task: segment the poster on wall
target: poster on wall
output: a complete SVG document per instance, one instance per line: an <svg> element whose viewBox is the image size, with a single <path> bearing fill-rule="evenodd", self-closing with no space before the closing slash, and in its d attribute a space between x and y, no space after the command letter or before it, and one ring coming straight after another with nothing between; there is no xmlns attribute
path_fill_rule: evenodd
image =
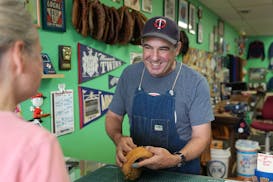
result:
<svg viewBox="0 0 273 182"><path fill-rule="evenodd" d="M58 136L73 132L74 130L74 121L73 94L73 90L62 90L57 91L52 91L51 94L51 111L52 115L51 122L52 133L56 134Z"/></svg>
<svg viewBox="0 0 273 182"><path fill-rule="evenodd" d="M80 128L82 128L89 124L93 121L99 118L105 114L106 114L109 105L113 97L113 93L108 92L100 90L84 87L79 86L78 88L79 98L80 118Z"/></svg>
<svg viewBox="0 0 273 182"><path fill-rule="evenodd" d="M85 82L94 78L100 76L116 69L123 65L125 62L122 61L112 56L85 45L78 43L78 82L80 83Z"/></svg>
<svg viewBox="0 0 273 182"><path fill-rule="evenodd" d="M65 14L65 0L57 0L59 1L53 0L42 0L42 26L44 30L57 31L61 32L65 32L66 31Z"/></svg>

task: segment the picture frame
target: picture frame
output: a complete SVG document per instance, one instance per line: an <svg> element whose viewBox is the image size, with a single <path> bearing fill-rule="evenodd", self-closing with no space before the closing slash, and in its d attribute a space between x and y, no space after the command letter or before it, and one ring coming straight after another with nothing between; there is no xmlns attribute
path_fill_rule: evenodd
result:
<svg viewBox="0 0 273 182"><path fill-rule="evenodd" d="M189 23L188 28L189 26L189 31L191 34L195 34L196 32L196 9L194 5L192 4L190 4L189 7Z"/></svg>
<svg viewBox="0 0 273 182"><path fill-rule="evenodd" d="M65 11L65 0L61 0L57 1L54 2L54 7L51 3L50 4L51 0L42 0L42 28L45 30L61 32L65 32L66 30Z"/></svg>
<svg viewBox="0 0 273 182"><path fill-rule="evenodd" d="M223 54L225 49L225 47L224 38L221 36L217 37L219 38L218 43L218 52L219 54Z"/></svg>
<svg viewBox="0 0 273 182"><path fill-rule="evenodd" d="M214 26L213 28L214 40L214 51L217 52L218 52L219 44L219 37L218 30L218 26Z"/></svg>
<svg viewBox="0 0 273 182"><path fill-rule="evenodd" d="M266 76L267 72L266 68L249 68L248 71L248 81L251 82L264 82L266 80Z"/></svg>
<svg viewBox="0 0 273 182"><path fill-rule="evenodd" d="M178 17L178 26L181 28L187 29L188 27L188 2L185 0L179 0L179 4Z"/></svg>
<svg viewBox="0 0 273 182"><path fill-rule="evenodd" d="M212 31L209 36L209 51L212 52L214 51L214 42L215 44L214 39L214 34Z"/></svg>
<svg viewBox="0 0 273 182"><path fill-rule="evenodd" d="M42 27L41 26L40 11L40 0L30 0L32 1L26 0L21 0L24 4L24 6L30 14L33 20L33 24L38 28Z"/></svg>
<svg viewBox="0 0 273 182"><path fill-rule="evenodd" d="M124 0L124 5L130 8L135 10L140 11L140 1L138 0Z"/></svg>
<svg viewBox="0 0 273 182"><path fill-rule="evenodd" d="M224 23L220 18L218 21L218 35L220 36L224 36Z"/></svg>
<svg viewBox="0 0 273 182"><path fill-rule="evenodd" d="M175 21L176 21L176 0L164 0L164 16L169 18Z"/></svg>
<svg viewBox="0 0 273 182"><path fill-rule="evenodd" d="M142 11L149 12L147 13L152 13L152 0L142 0Z"/></svg>
<svg viewBox="0 0 273 182"><path fill-rule="evenodd" d="M203 27L201 23L202 22L199 22L197 28L197 43L199 43L199 44L203 43Z"/></svg>

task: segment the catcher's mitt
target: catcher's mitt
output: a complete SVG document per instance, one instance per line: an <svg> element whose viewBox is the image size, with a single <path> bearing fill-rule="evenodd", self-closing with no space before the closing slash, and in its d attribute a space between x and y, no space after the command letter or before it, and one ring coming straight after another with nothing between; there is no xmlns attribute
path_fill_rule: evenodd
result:
<svg viewBox="0 0 273 182"><path fill-rule="evenodd" d="M134 180L141 176L141 168L132 168L132 164L136 162L137 160L142 159L149 158L153 156L153 154L149 151L143 147L137 147L129 152L126 156L127 161L122 167L122 171L125 177L125 179L130 180Z"/></svg>

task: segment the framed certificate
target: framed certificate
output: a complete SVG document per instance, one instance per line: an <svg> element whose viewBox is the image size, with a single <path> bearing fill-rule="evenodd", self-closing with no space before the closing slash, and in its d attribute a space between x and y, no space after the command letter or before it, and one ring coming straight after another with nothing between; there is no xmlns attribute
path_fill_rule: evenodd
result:
<svg viewBox="0 0 273 182"><path fill-rule="evenodd" d="M42 26L44 30L57 31L61 32L65 32L66 31L65 14L65 0L60 0L56 1L50 0L42 0Z"/></svg>

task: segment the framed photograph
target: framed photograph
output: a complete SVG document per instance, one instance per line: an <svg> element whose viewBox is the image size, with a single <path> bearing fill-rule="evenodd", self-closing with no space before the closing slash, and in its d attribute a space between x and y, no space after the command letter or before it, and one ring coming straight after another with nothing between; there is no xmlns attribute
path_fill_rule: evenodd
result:
<svg viewBox="0 0 273 182"><path fill-rule="evenodd" d="M147 13L152 13L152 0L142 0L142 11L149 12Z"/></svg>
<svg viewBox="0 0 273 182"><path fill-rule="evenodd" d="M224 36L224 22L223 21L219 19L218 22L218 32L219 36Z"/></svg>
<svg viewBox="0 0 273 182"><path fill-rule="evenodd" d="M192 4L190 4L189 7L189 31L191 34L195 34L196 32L196 9L194 5Z"/></svg>
<svg viewBox="0 0 273 182"><path fill-rule="evenodd" d="M136 9L134 10L140 11L140 4L139 0L124 0L124 5L132 9Z"/></svg>
<svg viewBox="0 0 273 182"><path fill-rule="evenodd" d="M198 23L197 31L198 29L197 38L197 43L201 44L202 42L203 44L203 28L201 22Z"/></svg>
<svg viewBox="0 0 273 182"><path fill-rule="evenodd" d="M224 38L221 36L219 36L218 47L218 52L219 54L223 54L225 49L225 47Z"/></svg>
<svg viewBox="0 0 273 182"><path fill-rule="evenodd" d="M51 0L42 0L42 26L44 30L56 31L60 32L64 32L66 31L65 14L65 0L62 0L54 1L54 3L51 2Z"/></svg>
<svg viewBox="0 0 273 182"><path fill-rule="evenodd" d="M113 95L113 93L86 87L79 86L78 89L79 104L80 118L80 128L82 128L96 120L104 115L105 115L108 110L108 107L112 99Z"/></svg>
<svg viewBox="0 0 273 182"><path fill-rule="evenodd" d="M210 33L209 42L209 51L212 52L214 51L214 33L212 32Z"/></svg>
<svg viewBox="0 0 273 182"><path fill-rule="evenodd" d="M213 28L214 40L214 51L217 52L218 51L219 43L218 27L219 26L214 26Z"/></svg>
<svg viewBox="0 0 273 182"><path fill-rule="evenodd" d="M267 70L264 68L249 68L248 71L248 81L251 82L262 82L266 80L266 78Z"/></svg>
<svg viewBox="0 0 273 182"><path fill-rule="evenodd" d="M187 29L188 27L188 2L185 0L179 0L179 5L178 16L179 14L178 19L178 26L182 28Z"/></svg>
<svg viewBox="0 0 273 182"><path fill-rule="evenodd" d="M33 20L33 22L36 26L38 29L41 25L40 14L40 0L21 0L24 4L25 7L30 14Z"/></svg>
<svg viewBox="0 0 273 182"><path fill-rule="evenodd" d="M164 16L165 16L175 21L176 21L176 7L175 9L176 5L176 0L165 0L164 3Z"/></svg>

